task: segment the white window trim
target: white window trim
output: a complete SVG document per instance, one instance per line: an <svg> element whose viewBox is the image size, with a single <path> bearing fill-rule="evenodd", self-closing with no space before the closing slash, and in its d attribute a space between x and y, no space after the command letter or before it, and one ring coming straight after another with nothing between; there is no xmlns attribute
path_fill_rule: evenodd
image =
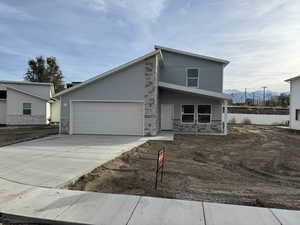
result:
<svg viewBox="0 0 300 225"><path fill-rule="evenodd" d="M186 87L195 88L199 88L199 79L200 75L199 77L200 73L200 68L198 67L187 67L185 68L186 78ZM197 69L198 71L198 77L196 78L188 78L188 70L191 69ZM188 79L197 79L197 86L193 87L188 86Z"/></svg>
<svg viewBox="0 0 300 225"><path fill-rule="evenodd" d="M211 124L212 120L212 104L198 104L197 107L197 124ZM209 105L210 107L210 113L199 113L198 110L198 106L202 106L200 105ZM198 118L199 115L209 115L210 117L210 122L206 123L199 123Z"/></svg>
<svg viewBox="0 0 300 225"><path fill-rule="evenodd" d="M181 118L180 119L182 124L195 124L196 118L195 117L196 111L195 110L196 110L195 106L197 105L194 104L182 104L180 105L181 109ZM182 109L184 105L193 105L194 106L194 113L184 113L182 110ZM189 115L193 115L194 119L193 122L183 122L182 119L183 114Z"/></svg>
<svg viewBox="0 0 300 225"><path fill-rule="evenodd" d="M32 102L22 102L22 115L25 116L32 116ZM24 114L24 103L26 103L30 104L31 107L30 108L30 114ZM25 108L28 109L29 109L29 108Z"/></svg>

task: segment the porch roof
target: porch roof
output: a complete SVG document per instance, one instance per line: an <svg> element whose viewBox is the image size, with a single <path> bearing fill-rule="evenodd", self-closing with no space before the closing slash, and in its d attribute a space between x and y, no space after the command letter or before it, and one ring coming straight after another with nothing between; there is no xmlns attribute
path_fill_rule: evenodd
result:
<svg viewBox="0 0 300 225"><path fill-rule="evenodd" d="M230 100L231 98L231 96L227 94L223 93L216 92L212 91L203 90L203 89L194 88L186 87L181 85L177 85L169 83L163 82L159 82L159 87L182 92L194 94L210 97L220 99L226 100Z"/></svg>

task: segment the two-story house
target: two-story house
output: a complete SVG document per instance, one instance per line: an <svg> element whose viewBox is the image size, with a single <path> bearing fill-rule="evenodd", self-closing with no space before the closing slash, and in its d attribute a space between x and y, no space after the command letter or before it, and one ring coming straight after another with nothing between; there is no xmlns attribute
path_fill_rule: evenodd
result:
<svg viewBox="0 0 300 225"><path fill-rule="evenodd" d="M55 97L60 99L61 105L60 133L79 134L101 134L124 135L155 135L161 130L172 130L176 132L211 133L227 134L227 121L222 119L223 107L231 97L223 92L223 74L224 68L229 62L224 60L163 47L155 46L155 51L152 52L104 73L94 77L78 85L59 93Z"/></svg>

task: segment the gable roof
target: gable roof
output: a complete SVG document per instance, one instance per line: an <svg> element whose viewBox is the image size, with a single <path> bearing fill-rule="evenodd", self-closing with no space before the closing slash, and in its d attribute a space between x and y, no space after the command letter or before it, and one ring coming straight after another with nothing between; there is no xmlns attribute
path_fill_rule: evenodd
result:
<svg viewBox="0 0 300 225"><path fill-rule="evenodd" d="M226 60L218 58L202 55L197 54L185 51L175 49L161 46L156 45L154 46L156 50L164 50L170 52L176 53L198 58L215 62L221 63L225 65L225 66L229 64L230 62Z"/></svg>
<svg viewBox="0 0 300 225"><path fill-rule="evenodd" d="M145 55L135 59L127 63L121 65L108 71L96 76L89 79L83 82L82 83L65 90L62 91L56 94L54 97L58 97L65 94L75 90L93 82L97 80L102 79L119 71L128 67L144 60L155 55L160 54L160 56L162 55L161 52L161 50L155 50Z"/></svg>
<svg viewBox="0 0 300 225"><path fill-rule="evenodd" d="M163 82L159 82L159 87L160 87L172 90L184 92L188 93L201 95L209 97L221 99L228 100L232 99L232 97L230 95L218 92L210 91L205 90L196 88L191 88L180 85L177 85L169 83Z"/></svg>
<svg viewBox="0 0 300 225"><path fill-rule="evenodd" d="M45 87L49 87L50 89L50 97L52 97L55 93L54 87L53 83L39 82L23 81L14 81L4 80L0 80L0 84L5 85L3 86L12 84L15 85L26 85L41 86L47 88Z"/></svg>
<svg viewBox="0 0 300 225"><path fill-rule="evenodd" d="M284 81L289 82L300 78L300 74L299 76L297 76L290 78Z"/></svg>
<svg viewBox="0 0 300 225"><path fill-rule="evenodd" d="M7 85L1 85L3 86L7 88L7 89L11 89L12 90L23 94L28 95L32 97L34 97L44 101L48 101L51 99L47 99L42 97L28 92L23 90L21 90L17 88Z"/></svg>

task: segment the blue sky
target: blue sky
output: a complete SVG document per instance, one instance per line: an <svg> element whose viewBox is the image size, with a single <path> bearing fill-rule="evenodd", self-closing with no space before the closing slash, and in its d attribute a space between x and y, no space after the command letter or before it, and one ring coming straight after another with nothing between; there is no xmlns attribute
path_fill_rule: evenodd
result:
<svg viewBox="0 0 300 225"><path fill-rule="evenodd" d="M153 50L154 44L190 51L201 54L227 59L231 62L225 70L224 89L242 89L247 88L251 91L266 86L275 91L288 91L288 85L282 80L300 73L300 0L211 0L207 1L193 0L60 0L43 1L38 0L0 0L0 80L21 80L27 68L27 60L39 55L56 57L64 74L66 81L82 81Z"/></svg>

